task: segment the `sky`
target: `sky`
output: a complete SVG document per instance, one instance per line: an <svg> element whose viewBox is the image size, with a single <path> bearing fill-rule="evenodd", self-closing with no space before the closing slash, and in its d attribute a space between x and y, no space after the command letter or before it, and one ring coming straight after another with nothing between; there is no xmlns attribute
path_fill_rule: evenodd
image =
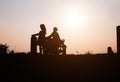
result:
<svg viewBox="0 0 120 82"><path fill-rule="evenodd" d="M53 27L57 27L61 39L65 39L65 43L67 46L67 54L83 54L89 51L90 52L94 54L99 53L107 53L107 46L111 46L114 52L116 52L116 28L120 23L120 4L120 0L0 0L0 43L9 45L9 49L14 51L17 52L30 52L30 41L31 35L39 32L40 30L39 25L41 24L45 24L47 31L47 36L51 34L53 30Z"/></svg>

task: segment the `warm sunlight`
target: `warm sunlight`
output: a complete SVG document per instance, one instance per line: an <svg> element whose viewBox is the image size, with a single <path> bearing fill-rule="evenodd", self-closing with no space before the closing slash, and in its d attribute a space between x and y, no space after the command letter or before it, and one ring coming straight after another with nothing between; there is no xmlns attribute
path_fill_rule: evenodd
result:
<svg viewBox="0 0 120 82"><path fill-rule="evenodd" d="M80 11L73 9L75 10L71 10L67 12L64 18L65 24L71 28L80 27L82 27L83 26L85 22L85 18Z"/></svg>
<svg viewBox="0 0 120 82"><path fill-rule="evenodd" d="M78 13L74 12L70 13L67 17L66 22L71 26L78 26L82 24L83 23L83 19Z"/></svg>
<svg viewBox="0 0 120 82"><path fill-rule="evenodd" d="M9 50L13 50L16 52L30 52L30 50L31 44L30 46L31 35L40 32L40 24L45 24L46 28L46 36L49 36L53 31L53 27L57 27L61 39L65 39L65 43L67 46L67 54L83 54L89 51L93 53L106 53L108 48L106 47L111 46L114 52L117 52L116 25L120 25L120 4L120 0L28 0L0 0L0 12L1 10L0 17L0 43L4 44L8 44L10 46Z"/></svg>

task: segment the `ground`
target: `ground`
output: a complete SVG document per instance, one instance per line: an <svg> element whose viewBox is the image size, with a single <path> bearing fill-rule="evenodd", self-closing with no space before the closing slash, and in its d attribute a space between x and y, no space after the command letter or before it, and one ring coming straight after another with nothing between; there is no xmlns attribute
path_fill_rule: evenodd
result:
<svg viewBox="0 0 120 82"><path fill-rule="evenodd" d="M81 82L88 81L93 81L98 82L98 81L102 82L111 81L115 81L119 80L120 69L119 64L120 66L120 59L119 55L105 55L107 54L99 55L83 55L85 56L80 55L76 56L72 55L61 56L63 55L56 56L50 55L49 56L36 54L32 55L28 55L22 54L16 55L10 54L12 55L8 55L0 56L0 70L1 78L0 80L3 80L0 82L7 81L16 81L25 82L23 81L32 82L38 81L43 82L54 82L52 81L59 82L70 82L70 81L74 82L83 81Z"/></svg>

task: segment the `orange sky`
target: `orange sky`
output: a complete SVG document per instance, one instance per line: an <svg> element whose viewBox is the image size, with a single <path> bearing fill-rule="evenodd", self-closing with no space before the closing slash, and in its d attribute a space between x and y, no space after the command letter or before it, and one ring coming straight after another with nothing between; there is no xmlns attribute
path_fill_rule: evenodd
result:
<svg viewBox="0 0 120 82"><path fill-rule="evenodd" d="M79 54L83 54L89 51L93 53L106 53L107 51L107 47L110 46L112 47L114 52L116 52L116 28L119 24L120 18L119 14L120 14L119 8L120 8L119 4L120 2L119 0L88 0L56 0L6 0L0 0L0 12L1 10L0 17L0 43L4 44L6 43L10 46L9 48L10 50L14 50L17 52L29 52L30 50L30 38L32 34L40 32L39 31L39 25L43 23L46 25L47 31L47 37L51 33L54 26L58 27L58 31L60 35L61 39L65 39L65 43L67 46L67 53L70 54L76 54L76 50L77 52L78 50Z"/></svg>

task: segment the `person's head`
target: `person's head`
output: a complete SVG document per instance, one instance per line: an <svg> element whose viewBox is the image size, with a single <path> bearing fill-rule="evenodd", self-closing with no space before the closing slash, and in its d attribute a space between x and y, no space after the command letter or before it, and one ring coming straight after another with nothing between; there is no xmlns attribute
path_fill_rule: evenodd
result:
<svg viewBox="0 0 120 82"><path fill-rule="evenodd" d="M55 32L58 30L57 27L54 27L53 30Z"/></svg>
<svg viewBox="0 0 120 82"><path fill-rule="evenodd" d="M41 30L46 30L45 25L43 24L40 25Z"/></svg>

